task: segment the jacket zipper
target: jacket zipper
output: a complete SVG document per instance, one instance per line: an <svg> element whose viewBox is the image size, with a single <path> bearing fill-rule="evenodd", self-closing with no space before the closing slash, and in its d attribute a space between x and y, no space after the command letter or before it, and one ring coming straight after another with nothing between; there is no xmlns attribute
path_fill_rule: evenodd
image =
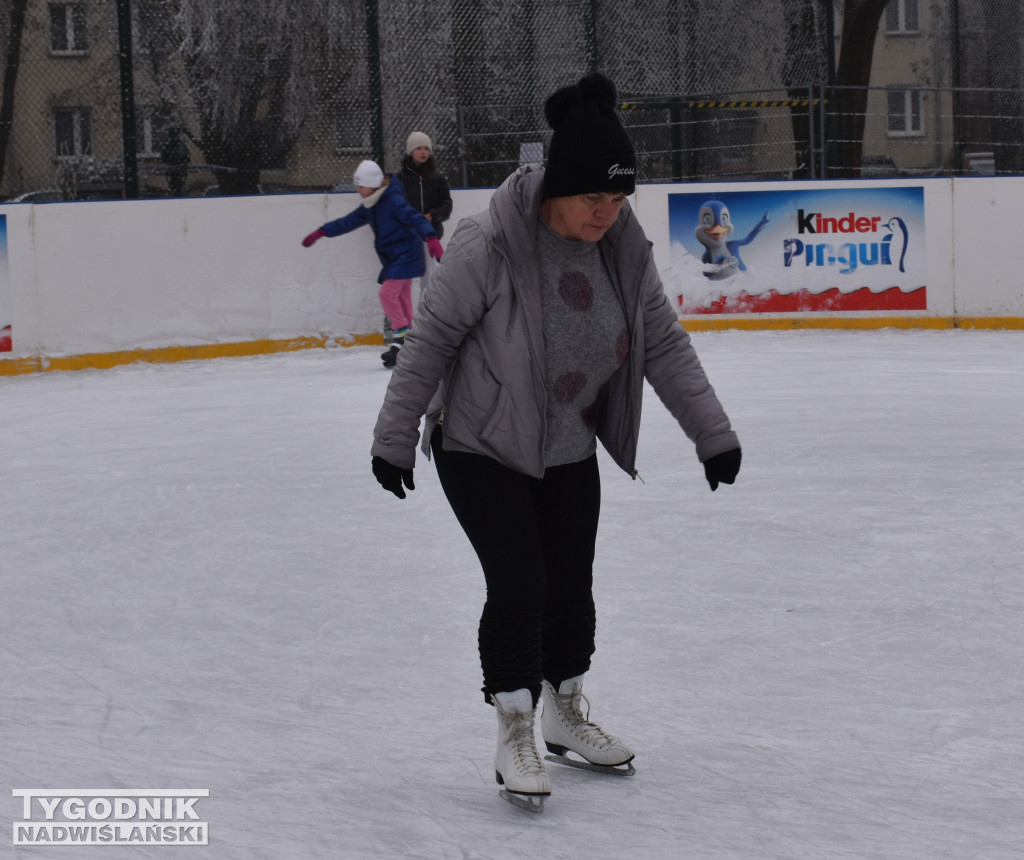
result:
<svg viewBox="0 0 1024 860"><path fill-rule="evenodd" d="M429 216L425 208L425 194L422 175L416 171L406 167L405 169L410 171L417 177L420 191L420 213Z"/></svg>
<svg viewBox="0 0 1024 860"><path fill-rule="evenodd" d="M449 372L443 388L450 396L453 386L453 381L457 372L460 360L457 356ZM448 404L447 399L442 404L441 410L438 415L438 425L443 428L448 412Z"/></svg>
<svg viewBox="0 0 1024 860"><path fill-rule="evenodd" d="M638 287L636 302L633 309L633 315L630 348L630 364L629 393L633 415L637 413L636 394L636 388L633 378L633 364L635 360L635 345L637 341L636 333L641 314L639 309L643 299L643 289ZM643 270L639 274L638 284L642 284L645 273L650 264L650 257L648 253ZM634 464L634 468L627 473L634 480L638 479L645 484ZM604 263L604 255L602 250L602 263L610 276L613 268ZM622 308L625 312L624 299L621 289L618 289L620 299L623 303Z"/></svg>
<svg viewBox="0 0 1024 860"><path fill-rule="evenodd" d="M647 268L650 266L651 259L650 252L646 256L644 267L640 273L638 280L637 298L634 313L632 340L634 345L636 342L636 331L639 324L641 313L641 306L643 299L643 291L642 286ZM630 391L630 396L632 404L633 414L637 415L636 391L636 387L631 378ZM631 476L634 480L639 479L641 483L645 484L634 464L634 467L632 471ZM631 359L634 351L631 344Z"/></svg>

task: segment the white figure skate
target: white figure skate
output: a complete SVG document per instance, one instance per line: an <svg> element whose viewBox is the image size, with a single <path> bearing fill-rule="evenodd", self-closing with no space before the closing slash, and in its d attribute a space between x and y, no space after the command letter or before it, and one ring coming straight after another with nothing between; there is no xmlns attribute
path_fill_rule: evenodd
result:
<svg viewBox="0 0 1024 860"><path fill-rule="evenodd" d="M542 733L549 755L545 756L548 761L605 774L629 776L636 772L632 764L635 755L630 748L589 720L590 703L582 693L582 675L561 682L558 692L547 680L542 684ZM583 713L580 705L586 701L587 712Z"/></svg>
<svg viewBox="0 0 1024 860"><path fill-rule="evenodd" d="M543 812L544 798L550 795L551 787L549 778L536 746L535 731L535 710L530 691L524 688L515 691L493 694L492 699L498 715L498 732L495 762L496 780L503 788L499 793L503 798L520 807L532 812Z"/></svg>

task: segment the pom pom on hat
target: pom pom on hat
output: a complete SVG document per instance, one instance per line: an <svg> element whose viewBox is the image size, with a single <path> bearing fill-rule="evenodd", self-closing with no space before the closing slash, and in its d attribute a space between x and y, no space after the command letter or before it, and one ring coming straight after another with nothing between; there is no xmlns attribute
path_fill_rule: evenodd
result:
<svg viewBox="0 0 1024 860"><path fill-rule="evenodd" d="M580 80L577 84L563 88L550 96L545 105L545 117L549 125L555 130L567 116L572 107L584 99L591 99L615 110L617 98L617 88L609 78L599 73L593 73Z"/></svg>
<svg viewBox="0 0 1024 860"><path fill-rule="evenodd" d="M579 194L604 192L632 194L635 189L636 159L632 143L616 113L617 88L610 79L599 73L593 73L581 79L578 83L559 90L549 97L544 108L545 119L554 131L549 148L544 183L546 197L573 196Z"/></svg>
<svg viewBox="0 0 1024 860"><path fill-rule="evenodd" d="M382 170L374 161L368 160L364 160L358 165L353 178L356 187L379 188L383 183L384 175Z"/></svg>
<svg viewBox="0 0 1024 860"><path fill-rule="evenodd" d="M408 137L406 144L406 154L411 155L414 150L421 147L425 147L432 151L433 149L430 137L424 133L419 131L413 131Z"/></svg>

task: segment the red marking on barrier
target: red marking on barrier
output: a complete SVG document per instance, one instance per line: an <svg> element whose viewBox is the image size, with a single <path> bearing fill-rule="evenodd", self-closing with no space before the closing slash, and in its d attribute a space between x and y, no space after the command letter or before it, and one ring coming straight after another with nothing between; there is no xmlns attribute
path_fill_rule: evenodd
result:
<svg viewBox="0 0 1024 860"><path fill-rule="evenodd" d="M764 293L752 295L744 291L734 296L721 296L710 303L695 307L686 306L685 296L679 296L680 313L685 315L747 313L806 313L825 312L927 310L927 294L925 286L906 292L896 286L881 292L874 292L866 287L845 294L836 287L817 294L803 289L785 295L773 290Z"/></svg>

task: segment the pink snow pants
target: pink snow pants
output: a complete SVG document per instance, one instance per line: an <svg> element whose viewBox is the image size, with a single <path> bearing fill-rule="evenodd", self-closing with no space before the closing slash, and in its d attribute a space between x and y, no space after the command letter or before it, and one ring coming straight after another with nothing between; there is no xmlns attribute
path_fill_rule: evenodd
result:
<svg viewBox="0 0 1024 860"><path fill-rule="evenodd" d="M392 329L397 330L408 327L412 323L413 309L411 292L412 286L412 279L385 279L381 285L379 293L380 302L384 312L389 318Z"/></svg>

